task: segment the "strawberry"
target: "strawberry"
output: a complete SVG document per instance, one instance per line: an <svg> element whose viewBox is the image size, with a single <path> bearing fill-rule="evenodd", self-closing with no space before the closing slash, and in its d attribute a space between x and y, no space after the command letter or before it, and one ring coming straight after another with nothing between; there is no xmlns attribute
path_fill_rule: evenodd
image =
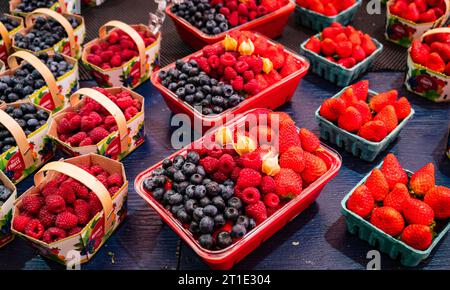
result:
<svg viewBox="0 0 450 290"><path fill-rule="evenodd" d="M401 166L396 157L391 153L385 157L385 158L382 165L381 171L384 175L388 184L389 184L389 189L392 190L397 183L401 183L406 185L408 181L408 177L406 173L402 167Z"/></svg>
<svg viewBox="0 0 450 290"><path fill-rule="evenodd" d="M353 88L349 87L351 88L346 89L339 97L341 99L345 102L347 106L351 106L354 103L358 101L358 99L353 90Z"/></svg>
<svg viewBox="0 0 450 290"><path fill-rule="evenodd" d="M437 219L445 219L450 218L450 188L442 186L436 186L427 192L423 201L428 204L433 210Z"/></svg>
<svg viewBox="0 0 450 290"><path fill-rule="evenodd" d="M407 10L402 14L403 18L407 19L413 22L417 22L418 21L420 17L420 13L415 3L410 3L408 6Z"/></svg>
<svg viewBox="0 0 450 290"><path fill-rule="evenodd" d="M271 46L267 51L264 56L268 58L272 61L273 67L276 70L282 68L285 62L285 56L284 51L282 47L275 46Z"/></svg>
<svg viewBox="0 0 450 290"><path fill-rule="evenodd" d="M353 57L349 57L347 58L343 58L337 61L338 64L348 69L349 69L355 66L356 65L356 61Z"/></svg>
<svg viewBox="0 0 450 290"><path fill-rule="evenodd" d="M303 149L299 146L292 146L280 156L279 163L279 165L283 168L289 168L293 170L298 173L300 173L304 170L305 166L305 163Z"/></svg>
<svg viewBox="0 0 450 290"><path fill-rule="evenodd" d="M369 102L369 107L377 113L378 113L385 107L388 105L394 105L397 99L398 95L398 91L396 90L392 90L387 92L381 93L372 97Z"/></svg>
<svg viewBox="0 0 450 290"><path fill-rule="evenodd" d="M424 13L428 8L426 0L414 0L415 3L417 7L419 12L422 13Z"/></svg>
<svg viewBox="0 0 450 290"><path fill-rule="evenodd" d="M359 45L354 45L352 51L352 56L356 61L357 63L361 62L366 58L366 54L363 48Z"/></svg>
<svg viewBox="0 0 450 290"><path fill-rule="evenodd" d="M307 129L305 128L301 128L299 134L300 139L302 148L306 151L312 153L316 151L319 147L320 145L320 141L318 137L313 133Z"/></svg>
<svg viewBox="0 0 450 290"><path fill-rule="evenodd" d="M282 198L286 198L290 199L295 197L302 192L302 178L296 172L289 168L281 168L280 172L273 178L276 184L276 194Z"/></svg>
<svg viewBox="0 0 450 290"><path fill-rule="evenodd" d="M367 34L364 34L361 45L362 48L365 52L367 57L368 56L369 56L377 50L377 48L371 37Z"/></svg>
<svg viewBox="0 0 450 290"><path fill-rule="evenodd" d="M334 56L336 52L336 45L335 41L329 38L325 38L321 43L320 49L322 54L325 56Z"/></svg>
<svg viewBox="0 0 450 290"><path fill-rule="evenodd" d="M295 59L292 55L288 54L286 56L285 63L280 72L281 77L286 77L298 71L299 67Z"/></svg>
<svg viewBox="0 0 450 290"><path fill-rule="evenodd" d="M442 73L444 72L446 65L444 61L443 61L441 57L438 53L434 52L435 53L430 53L427 60L425 64L426 67L432 70L437 72Z"/></svg>
<svg viewBox="0 0 450 290"><path fill-rule="evenodd" d="M324 161L320 158L308 152L304 152L305 168L302 172L301 176L303 180L304 181L309 184L314 182L315 181L327 172L327 166Z"/></svg>
<svg viewBox="0 0 450 290"><path fill-rule="evenodd" d="M297 129L294 123L280 123L278 141L280 155L286 151L292 146L300 146L300 138L297 132Z"/></svg>
<svg viewBox="0 0 450 290"><path fill-rule="evenodd" d="M389 207L379 207L374 210L371 216L370 221L373 225L388 234L392 236L396 236L400 234L404 228L405 224L404 220L402 216L398 211L393 208Z"/></svg>
<svg viewBox="0 0 450 290"><path fill-rule="evenodd" d="M444 73L448 76L450 76L450 61L446 66Z"/></svg>
<svg viewBox="0 0 450 290"><path fill-rule="evenodd" d="M347 202L347 208L361 217L366 218L371 214L374 208L375 202L369 190L365 185L361 185L352 193Z"/></svg>
<svg viewBox="0 0 450 290"><path fill-rule="evenodd" d="M368 105L365 101L360 100L350 105L353 107L357 109L360 113L362 117L362 124L364 124L372 120L372 114L371 110Z"/></svg>
<svg viewBox="0 0 450 290"><path fill-rule="evenodd" d="M411 51L411 57L414 62L422 65L426 65L427 60L430 53L430 47L419 40L415 40L412 42Z"/></svg>
<svg viewBox="0 0 450 290"><path fill-rule="evenodd" d="M366 101L367 99L369 88L369 81L367 80L362 80L352 85L351 87L357 99L362 101Z"/></svg>
<svg viewBox="0 0 450 290"><path fill-rule="evenodd" d="M435 52L439 54L443 61L447 63L448 62L450 61L450 45L445 43L437 42L433 42L430 47L430 51L431 53Z"/></svg>
<svg viewBox="0 0 450 290"><path fill-rule="evenodd" d="M375 168L367 179L366 178L365 184L370 191L376 202L377 201L383 201L388 194L389 192L389 186L382 172L377 168Z"/></svg>
<svg viewBox="0 0 450 290"><path fill-rule="evenodd" d="M385 107L372 119L375 121L381 120L386 126L386 127L388 134L394 130L397 126L398 125L398 121L396 113L394 107L391 105L389 105Z"/></svg>
<svg viewBox="0 0 450 290"><path fill-rule="evenodd" d="M429 226L417 224L411 224L406 227L403 232L401 236L401 240L408 245L418 250L425 250L431 245L433 238L432 232Z"/></svg>
<svg viewBox="0 0 450 290"><path fill-rule="evenodd" d="M438 18L434 9L431 9L427 11L420 14L419 21L419 22L424 23L435 22Z"/></svg>
<svg viewBox="0 0 450 290"><path fill-rule="evenodd" d="M343 129L350 132L356 132L361 128L362 124L362 117L360 112L355 108L351 106L346 109L346 111L339 117L338 122L338 126Z"/></svg>
<svg viewBox="0 0 450 290"><path fill-rule="evenodd" d="M338 56L342 59L343 58L347 58L352 56L353 50L353 45L350 41L346 40L348 41L341 41L337 43L336 48L336 52Z"/></svg>
<svg viewBox="0 0 450 290"><path fill-rule="evenodd" d="M422 196L426 194L429 190L435 187L435 169L433 163L429 163L417 171L411 176L410 183L409 182L410 187L415 194Z"/></svg>
<svg viewBox="0 0 450 290"><path fill-rule="evenodd" d="M331 98L325 100L320 108L320 115L327 119L328 120L334 122L338 120L339 116L345 112L347 106L345 102L340 98Z"/></svg>
<svg viewBox="0 0 450 290"><path fill-rule="evenodd" d="M386 196L383 202L383 205L386 206L391 207L401 212L403 203L410 198L410 195L407 187L403 184L400 183L395 185L394 189Z"/></svg>
<svg viewBox="0 0 450 290"><path fill-rule="evenodd" d="M322 39L331 38L329 39L335 40L336 36L340 34L343 30L342 27L336 27L331 25L328 27L324 28L321 35L322 37Z"/></svg>
<svg viewBox="0 0 450 290"><path fill-rule="evenodd" d="M379 142L383 140L387 135L387 129L383 121L377 120L379 121L372 121L368 122L361 127L358 133L359 136L369 141L375 142Z"/></svg>
<svg viewBox="0 0 450 290"><path fill-rule="evenodd" d="M430 226L434 221L434 212L432 208L426 203L420 200L414 198L406 199L402 206L402 212L408 224L420 224Z"/></svg>
<svg viewBox="0 0 450 290"><path fill-rule="evenodd" d="M400 121L404 119L410 115L411 111L411 105L406 97L403 97L396 101L395 105L394 103L394 107L398 120Z"/></svg>
<svg viewBox="0 0 450 290"><path fill-rule="evenodd" d="M324 12L323 14L327 16L334 16L338 14L338 10L336 8L332 3L328 3L324 8Z"/></svg>
<svg viewBox="0 0 450 290"><path fill-rule="evenodd" d="M313 36L312 36L305 45L305 47L306 49L318 54L320 54L321 48L321 42L317 37Z"/></svg>

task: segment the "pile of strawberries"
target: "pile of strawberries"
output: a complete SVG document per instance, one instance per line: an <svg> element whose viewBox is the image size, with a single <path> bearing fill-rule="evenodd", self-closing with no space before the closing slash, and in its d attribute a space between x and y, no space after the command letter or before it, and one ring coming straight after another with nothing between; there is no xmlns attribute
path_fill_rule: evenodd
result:
<svg viewBox="0 0 450 290"><path fill-rule="evenodd" d="M328 60L349 69L362 62L376 51L377 47L370 36L359 30L357 30L352 26L343 27L340 23L334 22L328 27L324 29L320 35L320 38L313 36L309 39L305 46L306 49L322 56Z"/></svg>
<svg viewBox="0 0 450 290"><path fill-rule="evenodd" d="M446 4L444 0L397 0L389 6L390 13L413 22L418 23L426 23L433 22L443 16L446 10Z"/></svg>
<svg viewBox="0 0 450 290"><path fill-rule="evenodd" d="M437 33L425 37L423 41L418 40L414 40L411 47L410 52L411 57L414 62L430 69L430 70L450 76L450 33Z"/></svg>
<svg viewBox="0 0 450 290"><path fill-rule="evenodd" d="M250 32L233 31L218 45L209 45L204 47L202 51L202 55L194 58L201 69L210 76L231 85L235 91L245 93L249 95L254 95L300 69L301 65L293 56L285 51L283 45L270 43L265 39Z"/></svg>
<svg viewBox="0 0 450 290"><path fill-rule="evenodd" d="M139 55L137 47L135 43L128 34L119 29L117 29L110 32L105 40L101 40L90 47L90 51L86 59L90 63L101 68L101 69L106 70L111 68L118 67L127 62L134 57ZM146 47L152 44L156 39L149 31L137 31L144 41Z"/></svg>
<svg viewBox="0 0 450 290"><path fill-rule="evenodd" d="M19 208L19 213L14 217L13 224L14 229L32 238L38 239L46 243L51 243L59 240L79 233L82 229L96 214L102 210L102 206L100 201L96 195L85 186L79 182L63 174L58 174L55 178L47 182L37 194L28 194L22 198ZM110 174L98 165L84 165L80 167L96 177L108 190L112 197L120 189L124 182L121 173L114 173Z"/></svg>
<svg viewBox="0 0 450 290"><path fill-rule="evenodd" d="M296 2L299 6L313 11L317 13L322 14L326 16L336 16L341 12L346 10L355 4L357 0L296 0Z"/></svg>
<svg viewBox="0 0 450 290"><path fill-rule="evenodd" d="M323 103L320 109L320 115L332 122L335 122L341 128L352 133L356 133L361 137L369 141L376 142L380 142L397 127L400 122L410 115L411 111L411 105L405 96L398 99L398 92L393 90L375 95L368 100L369 81L363 80L347 88L339 97L326 99Z"/></svg>
<svg viewBox="0 0 450 290"><path fill-rule="evenodd" d="M69 111L65 113L63 118L58 121L57 127L58 139L69 144L73 147L79 147L92 145L96 144L112 133L118 130L117 124L113 116L101 105L89 97L86 97L83 105L76 111ZM140 112L142 105L139 100L132 98L131 94L127 91L123 91L117 94L108 93L104 88L94 88L102 93L115 103L124 113L126 120L130 119Z"/></svg>
<svg viewBox="0 0 450 290"><path fill-rule="evenodd" d="M450 218L450 188L435 185L435 168L431 162L414 173L410 178L393 154L388 154L385 159L380 169L374 169L364 184L355 189L347 202L347 208L363 218L368 220L375 226L389 235L397 238L412 247L419 250L425 250L431 245L437 221Z"/></svg>

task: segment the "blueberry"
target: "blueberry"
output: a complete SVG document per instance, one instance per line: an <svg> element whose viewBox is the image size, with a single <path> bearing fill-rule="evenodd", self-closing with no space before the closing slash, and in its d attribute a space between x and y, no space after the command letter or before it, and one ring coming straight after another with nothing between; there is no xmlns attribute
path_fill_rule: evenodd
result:
<svg viewBox="0 0 450 290"><path fill-rule="evenodd" d="M168 204L169 202L170 195L171 196L175 194L176 193L172 190L168 190L164 193L163 198L163 203Z"/></svg>
<svg viewBox="0 0 450 290"><path fill-rule="evenodd" d="M187 159L190 163L191 162L195 164L199 164L198 163L200 159L200 158L199 154L195 151L190 151L187 155Z"/></svg>
<svg viewBox="0 0 450 290"><path fill-rule="evenodd" d="M165 79L167 76L167 72L165 71L161 71L158 73L158 77L161 79Z"/></svg>
<svg viewBox="0 0 450 290"><path fill-rule="evenodd" d="M173 178L174 181L177 182L182 182L186 180L186 177L181 170L177 170L174 175Z"/></svg>
<svg viewBox="0 0 450 290"><path fill-rule="evenodd" d="M184 156L179 155L177 156L173 159L173 164L175 167L179 169L182 168L183 164L184 164L185 160Z"/></svg>
<svg viewBox="0 0 450 290"><path fill-rule="evenodd" d="M151 175L154 176L159 176L164 174L165 172L163 168L159 167L157 168L156 169L152 171Z"/></svg>
<svg viewBox="0 0 450 290"><path fill-rule="evenodd" d="M225 225L226 223L226 221L223 215L221 214L216 214L218 215L214 216L214 222L216 227L221 227Z"/></svg>
<svg viewBox="0 0 450 290"><path fill-rule="evenodd" d="M186 188L190 185L189 182L185 181L183 182L177 183L176 186L176 191L184 195L185 193Z"/></svg>
<svg viewBox="0 0 450 290"><path fill-rule="evenodd" d="M185 162L182 167L182 171L186 176L190 176L196 172L196 165L193 163L189 162Z"/></svg>
<svg viewBox="0 0 450 290"><path fill-rule="evenodd" d="M168 201L170 205L175 205L181 203L183 200L183 196L181 194L177 193L174 194L169 196Z"/></svg>
<svg viewBox="0 0 450 290"><path fill-rule="evenodd" d="M204 197L199 200L199 204L201 207L205 207L211 204L211 200L207 197L206 196Z"/></svg>
<svg viewBox="0 0 450 290"><path fill-rule="evenodd" d="M214 229L214 221L211 217L207 216L205 216L200 220L199 224L200 232L205 233L212 233Z"/></svg>
<svg viewBox="0 0 450 290"><path fill-rule="evenodd" d="M214 240L211 234L204 234L200 236L198 240L200 245L204 248L208 249L212 249L214 245Z"/></svg>
<svg viewBox="0 0 450 290"><path fill-rule="evenodd" d="M204 214L208 216L213 217L218 214L218 209L213 205L208 205L206 206L205 206L203 210Z"/></svg>
<svg viewBox="0 0 450 290"><path fill-rule="evenodd" d="M177 218L184 224L185 224L189 223L191 219L190 217L184 208L179 210L178 211L176 214Z"/></svg>
<svg viewBox="0 0 450 290"><path fill-rule="evenodd" d="M176 215L178 211L184 208L184 205L182 204L176 204L178 205L173 205L171 209L172 214L175 215Z"/></svg>
<svg viewBox="0 0 450 290"><path fill-rule="evenodd" d="M236 221L236 224L240 224L244 226L246 228L250 227L249 226L249 219L245 216L242 215L238 217Z"/></svg>
<svg viewBox="0 0 450 290"><path fill-rule="evenodd" d="M256 227L256 223L254 219L250 218L252 219L249 219L249 223L248 230L250 230Z"/></svg>
<svg viewBox="0 0 450 290"><path fill-rule="evenodd" d="M169 178L173 178L173 177L175 173L176 172L178 171L177 168L173 167L175 166L171 166L169 167L165 170L166 174Z"/></svg>
<svg viewBox="0 0 450 290"><path fill-rule="evenodd" d="M194 220L196 221L200 221L204 216L203 209L204 208L198 207L196 208L195 208L192 215Z"/></svg>
<svg viewBox="0 0 450 290"><path fill-rule="evenodd" d="M228 186L234 186L234 181L230 179L227 179L223 184L223 185Z"/></svg>
<svg viewBox="0 0 450 290"><path fill-rule="evenodd" d="M185 88L184 87L181 87L177 88L177 89L175 93L178 97L183 98L185 96L186 92Z"/></svg>
<svg viewBox="0 0 450 290"><path fill-rule="evenodd" d="M186 211L188 214L192 214L197 206L197 201L193 199L188 199L184 204Z"/></svg>
<svg viewBox="0 0 450 290"><path fill-rule="evenodd" d="M189 228L190 232L194 233L195 234L200 232L200 231L199 227L198 222L194 221L193 220L190 224Z"/></svg>
<svg viewBox="0 0 450 290"><path fill-rule="evenodd" d="M206 173L203 166L197 166L197 168L196 172L202 176L204 177L206 174Z"/></svg>
<svg viewBox="0 0 450 290"><path fill-rule="evenodd" d="M149 192L152 192L156 187L152 179L148 178L144 180L143 185L144 189Z"/></svg>
<svg viewBox="0 0 450 290"><path fill-rule="evenodd" d="M213 181L205 185L207 192L208 195L213 197L219 195L221 191L219 184L216 182Z"/></svg>
<svg viewBox="0 0 450 290"><path fill-rule="evenodd" d="M238 218L239 214L238 210L236 208L232 207L227 207L224 212L224 215L227 220L231 220L234 221Z"/></svg>
<svg viewBox="0 0 450 290"><path fill-rule="evenodd" d="M195 86L192 84L188 84L183 88L185 88L186 94L192 95L195 94L196 90Z"/></svg>
<svg viewBox="0 0 450 290"><path fill-rule="evenodd" d="M194 198L195 194L194 195L195 189L195 185L190 185L186 188L185 193L189 198Z"/></svg>
<svg viewBox="0 0 450 290"><path fill-rule="evenodd" d="M224 232L220 232L217 236L216 241L217 246L222 249L226 248L232 244L232 238L229 232L223 231Z"/></svg>
<svg viewBox="0 0 450 290"><path fill-rule="evenodd" d="M163 198L164 193L164 189L162 188L156 188L153 192L153 196L156 200L161 201Z"/></svg>
<svg viewBox="0 0 450 290"><path fill-rule="evenodd" d="M235 224L232 228L231 234L232 238L240 239L241 238L245 235L247 231L245 226L240 224Z"/></svg>
<svg viewBox="0 0 450 290"><path fill-rule="evenodd" d="M174 92L176 91L178 87L177 83L169 83L168 87L167 87L170 91Z"/></svg>
<svg viewBox="0 0 450 290"><path fill-rule="evenodd" d="M242 201L237 197L231 197L227 202L228 206L235 208L238 210L240 210L242 207Z"/></svg>
<svg viewBox="0 0 450 290"><path fill-rule="evenodd" d="M224 210L226 206L225 202L221 196L216 196L212 199L212 203L219 211L223 211Z"/></svg>
<svg viewBox="0 0 450 290"><path fill-rule="evenodd" d="M206 194L206 187L203 185L198 185L195 187L194 196L198 199L199 199L203 198Z"/></svg>
<svg viewBox="0 0 450 290"><path fill-rule="evenodd" d="M197 173L193 174L190 178L190 180L192 184L196 184L197 185L202 184L203 178L203 176Z"/></svg>
<svg viewBox="0 0 450 290"><path fill-rule="evenodd" d="M221 194L223 198L227 200L227 199L231 198L234 194L234 188L230 186L224 186L222 189L222 190Z"/></svg>
<svg viewBox="0 0 450 290"><path fill-rule="evenodd" d="M172 161L169 159L165 159L162 163L163 168L166 169L170 167L171 165L172 167Z"/></svg>

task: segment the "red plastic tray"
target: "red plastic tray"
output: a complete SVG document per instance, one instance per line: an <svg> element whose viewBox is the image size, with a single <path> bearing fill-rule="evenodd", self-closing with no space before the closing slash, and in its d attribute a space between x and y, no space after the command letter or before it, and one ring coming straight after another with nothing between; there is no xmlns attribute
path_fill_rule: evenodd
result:
<svg viewBox="0 0 450 290"><path fill-rule="evenodd" d="M202 248L191 233L168 211L148 193L143 189L143 181L150 176L153 170L161 166L162 161L142 172L136 177L134 186L137 192L160 216L177 234L180 238L192 248L212 269L225 270L230 269L241 260L298 215L317 199L322 189L330 180L336 176L342 164L342 160L339 154L335 151L322 143L326 153L332 162L329 170L320 178L303 190L301 194L286 204L265 221L246 234L242 239L225 249L213 251ZM235 125L244 126L245 117L249 114L258 114L271 112L263 108L248 112L239 118L228 122L227 125L231 128ZM213 133L214 135L216 130L213 131L167 158L172 159L178 155L187 153L188 148L192 148L193 144L198 142L202 144L205 138L210 138Z"/></svg>
<svg viewBox="0 0 450 290"><path fill-rule="evenodd" d="M158 75L158 71L154 72L151 77L151 81L156 88L160 91L166 103L171 111L176 114L180 113L188 115L192 122L191 125L197 122L201 122L202 126L202 132L206 132L209 129L218 125L223 125L227 119L231 115L241 114L255 108L260 108L275 109L291 100L301 80L308 72L310 64L308 60L290 50L285 48L285 52L293 56L298 63L302 64L302 68L294 73L284 78L278 82L242 102L237 106L226 110L220 114L212 116L207 116L202 114L196 110L190 105L181 100L172 92L160 83ZM198 51L182 59L187 60L194 57L200 56L202 52ZM274 42L259 33L254 33L258 37L263 37L273 44ZM161 69L167 70L175 66L175 62ZM219 45L217 42L215 45Z"/></svg>
<svg viewBox="0 0 450 290"><path fill-rule="evenodd" d="M289 0L286 5L275 11L264 16L238 26L216 35L207 35L184 19L171 12L172 4L166 8L166 13L172 20L181 39L192 48L197 50L202 48L206 45L215 43L225 38L225 35L234 30L251 30L259 32L270 38L275 38L282 35L284 28L288 21L290 15L295 9L295 4L293 1Z"/></svg>

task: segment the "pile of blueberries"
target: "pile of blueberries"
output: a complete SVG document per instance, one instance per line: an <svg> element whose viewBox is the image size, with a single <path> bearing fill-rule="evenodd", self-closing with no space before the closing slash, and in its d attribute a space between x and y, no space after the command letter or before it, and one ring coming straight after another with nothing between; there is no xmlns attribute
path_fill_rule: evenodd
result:
<svg viewBox="0 0 450 290"><path fill-rule="evenodd" d="M17 33L14 37L15 45L20 48L30 50L35 52L47 49L53 47L57 43L67 36L65 29L56 21L50 18L49 19L42 17L37 17L30 31L25 34ZM67 17L67 19L70 23L73 28L80 26L79 20L72 16Z"/></svg>
<svg viewBox="0 0 450 290"><path fill-rule="evenodd" d="M14 102L27 97L32 94L35 90L39 89L46 85L46 84L40 73L29 64L25 63L11 75L5 75L0 77L0 100L9 103ZM50 57L47 53L43 53L38 56L47 66L55 77L58 78L73 69L73 65L67 62L61 54L56 54Z"/></svg>
<svg viewBox="0 0 450 290"><path fill-rule="evenodd" d="M179 220L182 224L187 225L202 247L209 249L223 249L233 244L233 238L241 238L250 230L256 226L255 221L243 214L244 208L242 201L234 195L234 184L233 180L226 180L222 185L208 178L203 167L199 164L200 156L196 151L190 151L186 157L179 155L172 160L168 159L163 161L162 166L154 170L149 178L143 181L144 189L148 192ZM216 231L221 229L228 222L232 224L231 232L224 230L213 236ZM172 189L167 189L166 185L168 181L172 182Z"/></svg>
<svg viewBox="0 0 450 290"><path fill-rule="evenodd" d="M228 30L229 28L228 22L226 18L223 14L218 12L221 7L211 7L208 0L189 0L182 3L174 5L171 9L171 12L184 19L194 26L200 29L204 33L210 35L215 35L219 34Z"/></svg>
<svg viewBox="0 0 450 290"><path fill-rule="evenodd" d="M2 22L4 26L5 26L8 31L10 31L14 29L19 26L20 23L16 20L8 17L5 15L0 15L0 22Z"/></svg>
<svg viewBox="0 0 450 290"><path fill-rule="evenodd" d="M54 5L57 1L58 0L22 0L20 4L17 5L16 10L20 12L23 12L28 13L33 11L38 8L48 8Z"/></svg>
<svg viewBox="0 0 450 290"><path fill-rule="evenodd" d="M198 67L197 61L193 60L186 62L182 60L177 60L174 68L159 73L161 84L176 94L180 99L185 101L199 111L204 115L210 115L219 114L229 108L233 108L245 99L235 92L232 86L219 81L210 77Z"/></svg>
<svg viewBox="0 0 450 290"><path fill-rule="evenodd" d="M6 202L9 197L11 196L12 192L12 190L8 188L0 181L0 206L2 206L4 202Z"/></svg>

